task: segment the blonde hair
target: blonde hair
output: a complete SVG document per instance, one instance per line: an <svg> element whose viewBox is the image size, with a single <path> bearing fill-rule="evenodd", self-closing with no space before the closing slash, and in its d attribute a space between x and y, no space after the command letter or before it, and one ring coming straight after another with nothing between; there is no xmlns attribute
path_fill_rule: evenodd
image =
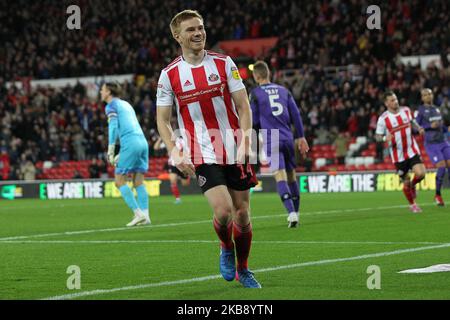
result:
<svg viewBox="0 0 450 320"><path fill-rule="evenodd" d="M194 10L185 10L176 14L172 19L170 23L170 28L173 36L174 36L180 32L180 25L182 21L188 20L192 18L198 18L203 21L203 17L200 15L198 11Z"/></svg>
<svg viewBox="0 0 450 320"><path fill-rule="evenodd" d="M265 79L269 77L269 68L266 62L260 60L260 61L255 62L253 69L253 73L255 73L260 77L264 78Z"/></svg>

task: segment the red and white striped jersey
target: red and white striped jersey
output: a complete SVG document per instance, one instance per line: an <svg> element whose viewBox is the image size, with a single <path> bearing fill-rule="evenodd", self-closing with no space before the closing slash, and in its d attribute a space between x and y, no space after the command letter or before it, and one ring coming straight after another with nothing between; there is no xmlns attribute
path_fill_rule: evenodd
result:
<svg viewBox="0 0 450 320"><path fill-rule="evenodd" d="M389 111L385 111L379 118L377 123L376 134L384 135L388 132L392 135L392 139L390 143L390 153L393 163L402 162L416 155L420 155L420 151L412 132L411 122L413 119L411 111L408 107L400 107L399 112L394 114Z"/></svg>
<svg viewBox="0 0 450 320"><path fill-rule="evenodd" d="M194 165L199 165L204 163L231 164L235 163L236 145L235 132L239 127L239 118L232 98L231 93L245 88L236 66L230 57L221 54L205 51L204 59L200 65L194 66L185 61L182 56L178 57L162 71L159 79L157 93L157 107L171 107L175 101L180 134L184 140L185 151L189 154Z"/></svg>

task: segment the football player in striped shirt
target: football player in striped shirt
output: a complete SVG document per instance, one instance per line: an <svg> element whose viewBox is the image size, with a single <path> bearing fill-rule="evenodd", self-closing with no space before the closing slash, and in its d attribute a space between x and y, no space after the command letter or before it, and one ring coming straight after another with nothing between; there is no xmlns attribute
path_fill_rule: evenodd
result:
<svg viewBox="0 0 450 320"><path fill-rule="evenodd" d="M252 239L252 226L250 216L250 206L249 189L258 183L253 167L248 162L251 152L252 120L250 107L246 90L236 66L230 57L205 50L206 33L202 17L197 11L186 10L175 15L170 24L172 35L182 48L182 55L177 58L162 71L158 82L157 99L157 124L159 133L164 142L178 169L185 175L196 175L198 183L214 212L213 225L220 241L219 270L226 281L235 280L237 270L238 280L247 288L262 288L248 267L248 260ZM174 134L170 121L174 103L176 107L180 134ZM181 155L175 144L175 138L180 135L183 137L185 149Z"/></svg>
<svg viewBox="0 0 450 320"><path fill-rule="evenodd" d="M405 106L400 107L398 101L396 94L392 91L387 91L384 95L384 103L387 109L378 119L376 131L376 139L379 141L388 141L391 158L404 185L403 192L410 205L410 210L416 214L422 211L415 201L416 197L416 185L425 178L426 170L420 156L420 151L416 141L413 135L413 126L420 134L424 134L424 129L417 124L413 117L410 109ZM414 174L414 178L411 180L409 174L410 169Z"/></svg>

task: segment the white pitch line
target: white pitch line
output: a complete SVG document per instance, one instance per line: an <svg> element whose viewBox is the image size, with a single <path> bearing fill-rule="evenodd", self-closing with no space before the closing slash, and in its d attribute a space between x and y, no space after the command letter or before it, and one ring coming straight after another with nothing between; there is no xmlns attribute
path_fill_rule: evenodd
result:
<svg viewBox="0 0 450 320"><path fill-rule="evenodd" d="M67 236L74 235L87 234L101 232L108 232L130 230L140 230L144 228L148 228L175 227L186 225L190 225L207 223L211 223L211 220L201 220L197 221L192 221L176 223L171 223L138 227L123 227L99 229L95 229L74 231L61 232L40 234L8 237L0 238L0 242L7 240L20 240L34 238L38 238L58 236ZM301 212L300 215L303 216L341 213L364 212L371 210L380 210L400 208L406 208L406 205L397 205L395 206L391 206L368 208L361 208L338 210L321 211L309 212ZM286 217L286 214L279 214L277 215L252 216L252 220L271 219L281 217ZM422 204L422 206L433 205L431 204Z"/></svg>
<svg viewBox="0 0 450 320"><path fill-rule="evenodd" d="M255 273L262 273L267 272L311 266L328 264L351 261L382 257L407 253L430 250L450 247L450 243L444 243L444 244L414 248L405 249L361 255L345 258L329 259L293 264L279 266L254 270ZM156 287L163 287L188 283L201 282L216 279L220 279L222 275L208 275L210 276L199 277L187 279L144 284L117 288L105 289L101 289L70 294L48 297L42 300L56 300L73 299L83 297L123 291L137 290L142 289Z"/></svg>
<svg viewBox="0 0 450 320"><path fill-rule="evenodd" d="M190 243L208 244L213 243L218 243L218 240L6 240L4 241L0 241L0 244L174 244L179 243L183 244ZM446 244L442 242L408 242L376 241L295 241L289 240L283 241L277 240L273 241L269 240L253 240L251 244L323 244L338 245L342 244L349 245L431 245Z"/></svg>

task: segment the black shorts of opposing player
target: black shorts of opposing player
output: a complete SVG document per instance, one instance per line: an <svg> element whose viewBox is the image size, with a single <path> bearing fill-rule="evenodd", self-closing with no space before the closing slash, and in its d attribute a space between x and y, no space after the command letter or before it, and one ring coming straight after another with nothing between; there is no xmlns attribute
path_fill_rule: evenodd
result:
<svg viewBox="0 0 450 320"><path fill-rule="evenodd" d="M219 185L224 185L231 189L239 191L247 190L257 185L257 179L252 165L242 165L238 164L230 165L206 164L202 164L196 168L196 173L198 185L201 187L203 193L212 188Z"/></svg>
<svg viewBox="0 0 450 320"><path fill-rule="evenodd" d="M421 158L420 155L416 155L404 161L395 163L395 166L398 174L402 180L405 180L407 176L409 171L417 164L419 164L423 163Z"/></svg>
<svg viewBox="0 0 450 320"><path fill-rule="evenodd" d="M179 169L174 166L169 165L167 170L168 170L169 173L173 173L178 175L181 179L188 179L189 177L183 174Z"/></svg>

